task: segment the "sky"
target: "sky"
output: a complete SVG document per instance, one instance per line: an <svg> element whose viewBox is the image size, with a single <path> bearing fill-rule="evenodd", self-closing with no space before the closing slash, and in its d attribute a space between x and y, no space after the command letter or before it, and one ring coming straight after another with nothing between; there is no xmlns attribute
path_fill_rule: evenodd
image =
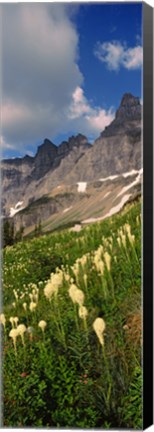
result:
<svg viewBox="0 0 154 432"><path fill-rule="evenodd" d="M89 142L93 142L113 119L124 93L130 93L142 99L142 3L138 2L134 3L43 3L9 3L1 4L2 18L1 51L2 85L1 134L2 158L20 157L26 154L34 156L38 147L46 137L57 145L71 136L81 133L87 136Z"/></svg>

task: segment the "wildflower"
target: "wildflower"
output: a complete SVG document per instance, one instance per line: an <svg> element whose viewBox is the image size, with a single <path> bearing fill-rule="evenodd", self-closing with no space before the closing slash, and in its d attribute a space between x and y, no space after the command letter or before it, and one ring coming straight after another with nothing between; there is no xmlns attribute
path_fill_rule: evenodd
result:
<svg viewBox="0 0 154 432"><path fill-rule="evenodd" d="M27 329L27 332L33 334L34 332L34 328L31 326L30 325Z"/></svg>
<svg viewBox="0 0 154 432"><path fill-rule="evenodd" d="M38 303L38 293L36 291L34 295L33 293L33 298L34 302Z"/></svg>
<svg viewBox="0 0 154 432"><path fill-rule="evenodd" d="M123 247L126 248L126 238L125 234L123 234L122 230L118 230L120 231L118 232L119 234L119 238L118 236L117 241L120 247L121 247L121 245L125 246Z"/></svg>
<svg viewBox="0 0 154 432"><path fill-rule="evenodd" d="M17 354L16 347L16 339L18 335L18 330L16 329L12 329L9 334L10 337L12 338L14 346L15 354Z"/></svg>
<svg viewBox="0 0 154 432"><path fill-rule="evenodd" d="M18 299L18 295L16 290L14 288L13 290L14 295L16 299L17 301Z"/></svg>
<svg viewBox="0 0 154 432"><path fill-rule="evenodd" d="M110 271L111 263L111 257L108 252L105 252L104 255L104 257L108 271Z"/></svg>
<svg viewBox="0 0 154 432"><path fill-rule="evenodd" d="M32 301L31 302L29 306L30 311L33 312L36 308L37 304Z"/></svg>
<svg viewBox="0 0 154 432"><path fill-rule="evenodd" d="M50 277L50 281L48 281L48 282L44 289L44 293L46 297L46 299L47 297L50 301L53 295L57 295L59 287L60 287L63 281L63 272L59 269L57 267L56 272L57 273L51 273Z"/></svg>
<svg viewBox="0 0 154 432"><path fill-rule="evenodd" d="M44 331L47 324L46 321L42 320L41 320L38 325L41 329L44 333Z"/></svg>
<svg viewBox="0 0 154 432"><path fill-rule="evenodd" d="M103 247L101 244L98 249L94 252L94 256L93 261L98 272L102 275L104 274L104 264L102 260L103 248Z"/></svg>
<svg viewBox="0 0 154 432"><path fill-rule="evenodd" d="M12 302L12 306L15 308L16 307L16 303L14 302Z"/></svg>
<svg viewBox="0 0 154 432"><path fill-rule="evenodd" d="M24 301L23 306L23 307L26 312L27 308L27 303L25 302Z"/></svg>
<svg viewBox="0 0 154 432"><path fill-rule="evenodd" d="M23 378L27 376L27 373L25 372L23 372L20 376Z"/></svg>
<svg viewBox="0 0 154 432"><path fill-rule="evenodd" d="M79 316L80 318L85 320L88 314L88 311L86 307L82 305L79 307Z"/></svg>
<svg viewBox="0 0 154 432"><path fill-rule="evenodd" d="M26 326L24 324L20 324L19 326L18 324L17 331L18 333L21 337L23 345L25 345L24 340L24 334L26 331Z"/></svg>
<svg viewBox="0 0 154 432"><path fill-rule="evenodd" d="M30 325L27 329L27 332L29 335L30 340L32 341L34 332L34 328L31 326Z"/></svg>
<svg viewBox="0 0 154 432"><path fill-rule="evenodd" d="M76 285L74 284L72 284L69 289L69 291L68 289L69 295L73 303L79 303L77 304L82 305L84 301L84 294L82 290L78 289Z"/></svg>
<svg viewBox="0 0 154 432"><path fill-rule="evenodd" d="M87 289L87 274L84 274L83 278L84 280L85 286Z"/></svg>
<svg viewBox="0 0 154 432"><path fill-rule="evenodd" d="M13 329L14 327L14 318L12 317L11 316L9 320L12 326Z"/></svg>
<svg viewBox="0 0 154 432"><path fill-rule="evenodd" d="M128 236L128 238L131 244L133 244L135 240L135 236L131 234L131 228L129 224L125 224L124 227L125 230Z"/></svg>
<svg viewBox="0 0 154 432"><path fill-rule="evenodd" d="M75 284L71 284L71 285L68 291L70 297L73 302L74 302L74 294L77 289L78 289L76 285Z"/></svg>
<svg viewBox="0 0 154 432"><path fill-rule="evenodd" d="M93 324L93 328L98 338L101 345L104 345L104 340L103 333L105 329L106 326L104 320L102 318L98 317L98 319L97 317Z"/></svg>
<svg viewBox="0 0 154 432"><path fill-rule="evenodd" d="M67 273L65 273L64 276L66 282L70 282L70 275Z"/></svg>
<svg viewBox="0 0 154 432"><path fill-rule="evenodd" d="M129 327L126 323L123 327L124 330L128 330L129 328Z"/></svg>
<svg viewBox="0 0 154 432"><path fill-rule="evenodd" d="M78 277L80 270L79 264L77 261L76 263L75 261L74 266L71 267L76 278L78 281Z"/></svg>
<svg viewBox="0 0 154 432"><path fill-rule="evenodd" d="M51 273L50 277L51 281L51 282L56 289L57 289L62 285L63 281L63 273L58 267L56 270L56 273Z"/></svg>
<svg viewBox="0 0 154 432"><path fill-rule="evenodd" d="M14 317L14 322L16 327L17 327L19 319L17 318L19 317Z"/></svg>
<svg viewBox="0 0 154 432"><path fill-rule="evenodd" d="M0 322L2 323L3 327L5 327L6 319L4 314L2 314L4 313L0 314Z"/></svg>
<svg viewBox="0 0 154 432"><path fill-rule="evenodd" d="M95 254L94 259L94 263L96 268L98 272L102 275L104 274L104 264L102 260L101 260L97 254Z"/></svg>
<svg viewBox="0 0 154 432"><path fill-rule="evenodd" d="M44 293L45 297L49 300L51 300L52 296L58 292L58 289L55 289L55 288L52 284L51 282L48 282L44 289Z"/></svg>
<svg viewBox="0 0 154 432"><path fill-rule="evenodd" d="M84 301L84 295L83 291L77 288L77 290L75 292L75 302L79 304L81 307L83 305Z"/></svg>

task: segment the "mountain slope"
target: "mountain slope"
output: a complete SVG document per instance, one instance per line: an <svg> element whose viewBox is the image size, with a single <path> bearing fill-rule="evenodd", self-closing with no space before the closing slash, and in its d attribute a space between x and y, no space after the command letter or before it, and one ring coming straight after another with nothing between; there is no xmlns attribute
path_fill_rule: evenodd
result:
<svg viewBox="0 0 154 432"><path fill-rule="evenodd" d="M118 206L133 195L126 190L132 189L134 194L138 193L141 176L141 106L138 98L126 93L122 99L113 121L100 135L91 146L86 137L80 134L64 142L58 147L45 138L43 145L39 146L35 156L5 160L1 162L2 176L2 210L4 215L14 217L16 228L22 223L26 228L32 227L37 220L45 221L51 218L60 217L60 224L63 217L67 215L67 220L77 220L82 221L87 219L96 218L95 213L100 217L104 217L114 206L113 201L119 192ZM112 193L107 196L109 182ZM101 206L100 203L106 194L105 200ZM66 209L66 215L62 214ZM120 198L120 187L122 192Z"/></svg>

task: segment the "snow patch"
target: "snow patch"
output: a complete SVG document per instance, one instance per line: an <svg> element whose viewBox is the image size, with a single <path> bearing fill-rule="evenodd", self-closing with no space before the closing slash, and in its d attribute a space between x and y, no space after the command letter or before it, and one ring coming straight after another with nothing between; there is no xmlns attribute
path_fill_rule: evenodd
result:
<svg viewBox="0 0 154 432"><path fill-rule="evenodd" d="M139 173L135 180L130 184L122 188L122 189L117 196L118 197L120 196L135 185L139 183L141 179L141 174L139 171Z"/></svg>
<svg viewBox="0 0 154 432"><path fill-rule="evenodd" d="M90 223L100 221L115 214L121 210L123 206L128 200L131 195L132 194L128 194L123 197L122 198L122 199L119 204L111 208L109 212L104 216L103 216L96 218L90 218L83 221L82 220L82 224L86 223Z"/></svg>
<svg viewBox="0 0 154 432"><path fill-rule="evenodd" d="M108 192L104 195L103 199L107 197L111 192L110 190L109 192Z"/></svg>
<svg viewBox="0 0 154 432"><path fill-rule="evenodd" d="M142 174L143 172L143 168L139 169L141 170L136 170L134 169L128 172L119 174L117 175L112 175L105 178L100 178L99 180L103 182L107 181L108 180L114 180L116 178L123 176L125 178L129 177L127 176L132 176L136 174Z"/></svg>
<svg viewBox="0 0 154 432"><path fill-rule="evenodd" d="M20 203L20 201L15 205L15 209L17 209L22 206L23 202L22 200Z"/></svg>
<svg viewBox="0 0 154 432"><path fill-rule="evenodd" d="M13 217L15 214L24 209L24 207L19 208L21 209L16 209L11 207L10 210L10 212L9 217Z"/></svg>
<svg viewBox="0 0 154 432"><path fill-rule="evenodd" d="M82 220L82 224L87 223L92 223L97 221L101 219L102 218L93 218L95 217L87 219L83 221Z"/></svg>
<svg viewBox="0 0 154 432"><path fill-rule="evenodd" d="M10 211L9 217L13 217L15 214L25 208L23 206L22 208L23 201L19 201L15 206L16 207L12 207L11 206Z"/></svg>
<svg viewBox="0 0 154 432"><path fill-rule="evenodd" d="M128 194L124 196L123 195L122 199L119 204L114 207L112 207L108 213L103 217L105 218L111 216L116 213L120 211L123 206L128 200L131 195L132 194Z"/></svg>
<svg viewBox="0 0 154 432"><path fill-rule="evenodd" d="M104 178L102 178L98 179L102 182L109 180L112 180L120 176L118 175L111 175L111 176Z"/></svg>
<svg viewBox="0 0 154 432"><path fill-rule="evenodd" d="M72 207L72 206L69 207L63 210L63 213L65 213L69 211Z"/></svg>
<svg viewBox="0 0 154 432"><path fill-rule="evenodd" d="M78 187L78 192L82 192L82 193L86 191L87 186L87 182L79 182L77 183Z"/></svg>
<svg viewBox="0 0 154 432"><path fill-rule="evenodd" d="M76 224L75 226L70 229L70 231L79 232L81 229L82 228L80 224Z"/></svg>
<svg viewBox="0 0 154 432"><path fill-rule="evenodd" d="M122 174L123 177L126 178L129 176L132 176L138 173L139 172L135 170L131 170L133 171L127 172Z"/></svg>

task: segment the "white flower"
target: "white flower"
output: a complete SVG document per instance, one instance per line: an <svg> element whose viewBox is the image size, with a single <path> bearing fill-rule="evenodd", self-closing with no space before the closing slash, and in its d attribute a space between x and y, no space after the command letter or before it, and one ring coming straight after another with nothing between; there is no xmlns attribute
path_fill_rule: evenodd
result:
<svg viewBox="0 0 154 432"><path fill-rule="evenodd" d="M48 282L44 289L44 293L45 297L49 300L51 300L51 299L54 294L56 295L58 292L58 287L54 286L53 285L50 281L49 284Z"/></svg>
<svg viewBox="0 0 154 432"><path fill-rule="evenodd" d="M133 244L135 240L135 236L131 234L131 226L130 225L126 223L124 226L124 228L128 236L128 238L131 244Z"/></svg>
<svg viewBox="0 0 154 432"><path fill-rule="evenodd" d="M0 321L5 328L6 319L4 314L2 314L4 313L0 314Z"/></svg>
<svg viewBox="0 0 154 432"><path fill-rule="evenodd" d="M16 347L16 339L18 335L18 330L16 329L11 329L10 334L9 332L9 337L11 337L13 341L14 346L15 354L17 354Z"/></svg>
<svg viewBox="0 0 154 432"><path fill-rule="evenodd" d="M111 257L108 252L105 252L104 255L104 257L108 271L110 271L111 263Z"/></svg>
<svg viewBox="0 0 154 432"><path fill-rule="evenodd" d="M88 314L88 311L86 307L82 305L79 307L79 316L80 318L85 320Z"/></svg>
<svg viewBox="0 0 154 432"><path fill-rule="evenodd" d="M18 299L18 295L16 290L14 288L13 290L14 295L16 299L17 301Z"/></svg>
<svg viewBox="0 0 154 432"><path fill-rule="evenodd" d="M106 326L104 320L102 318L98 317L93 323L93 328L98 338L101 345L104 345L104 340L103 333L105 329Z"/></svg>
<svg viewBox="0 0 154 432"><path fill-rule="evenodd" d="M14 317L14 321L16 328L19 320L18 317Z"/></svg>
<svg viewBox="0 0 154 432"><path fill-rule="evenodd" d="M38 325L41 329L44 333L44 331L47 324L46 321L42 320L41 320Z"/></svg>
<svg viewBox="0 0 154 432"><path fill-rule="evenodd" d="M25 302L24 301L23 306L23 307L26 312L27 308L27 303Z"/></svg>
<svg viewBox="0 0 154 432"><path fill-rule="evenodd" d="M14 318L12 317L11 316L9 320L12 326L13 329L14 327Z"/></svg>
<svg viewBox="0 0 154 432"><path fill-rule="evenodd" d="M82 290L78 289L76 285L74 284L72 284L69 289L68 292L71 299L73 303L78 303L79 305L83 305L84 299L84 294Z"/></svg>
<svg viewBox="0 0 154 432"><path fill-rule="evenodd" d="M23 324L19 324L17 328L18 333L19 335L23 335L26 331L26 326Z"/></svg>
<svg viewBox="0 0 154 432"><path fill-rule="evenodd" d="M27 332L29 335L30 340L32 340L34 332L34 328L31 326L30 325L27 329Z"/></svg>
<svg viewBox="0 0 154 432"><path fill-rule="evenodd" d="M15 341L18 335L18 330L16 329L11 329L10 334L9 332L9 336L14 340L12 341Z"/></svg>
<svg viewBox="0 0 154 432"><path fill-rule="evenodd" d="M33 312L36 308L37 304L33 302L31 302L29 306L30 311Z"/></svg>
<svg viewBox="0 0 154 432"><path fill-rule="evenodd" d="M84 274L83 278L84 280L85 285L87 288L87 274Z"/></svg>
<svg viewBox="0 0 154 432"><path fill-rule="evenodd" d="M71 299L74 304L75 302L75 291L77 290L77 286L74 284L72 284L69 289L68 292Z"/></svg>
<svg viewBox="0 0 154 432"><path fill-rule="evenodd" d="M18 324L17 331L18 333L21 337L23 345L25 345L24 340L24 334L26 331L26 326L24 324L20 324L19 326Z"/></svg>
<svg viewBox="0 0 154 432"><path fill-rule="evenodd" d="M66 282L69 282L70 280L70 275L67 273L65 273L64 276Z"/></svg>
<svg viewBox="0 0 154 432"><path fill-rule="evenodd" d="M77 289L74 294L75 296L75 302L79 304L80 306L83 305L84 301L84 295L83 291L77 288Z"/></svg>
<svg viewBox="0 0 154 432"><path fill-rule="evenodd" d="M104 274L104 264L102 260L100 259L99 254L98 256L95 252L94 259L94 261L93 259L96 268L98 272L102 275Z"/></svg>

